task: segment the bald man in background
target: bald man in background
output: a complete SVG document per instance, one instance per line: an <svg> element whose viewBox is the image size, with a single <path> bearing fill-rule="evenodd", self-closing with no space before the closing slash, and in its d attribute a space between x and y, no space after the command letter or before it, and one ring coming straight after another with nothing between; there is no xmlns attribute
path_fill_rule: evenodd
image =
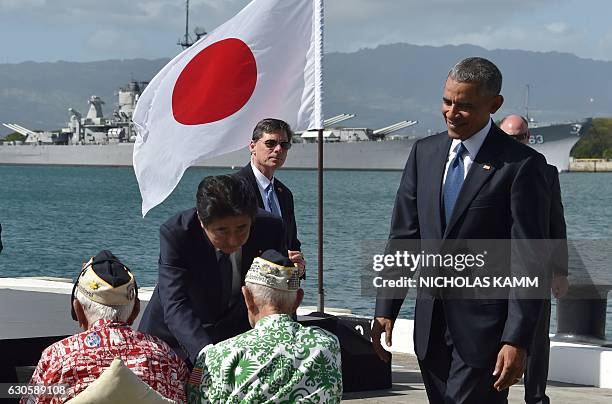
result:
<svg viewBox="0 0 612 404"><path fill-rule="evenodd" d="M528 404L551 403L545 393L548 371L550 347L549 332L551 308L550 299L546 299L542 307L532 345L528 355L524 378L525 392L525 402ZM546 174L550 189L551 200L550 215L550 239L564 240L552 242L554 259L550 262L552 278L551 283L551 290L554 297L559 298L565 295L568 289L568 256L566 238L566 227L563 210L558 172L555 166L548 164ZM529 144L530 135L527 121L524 117L517 115L509 115L503 119L500 125L501 129L520 143Z"/></svg>

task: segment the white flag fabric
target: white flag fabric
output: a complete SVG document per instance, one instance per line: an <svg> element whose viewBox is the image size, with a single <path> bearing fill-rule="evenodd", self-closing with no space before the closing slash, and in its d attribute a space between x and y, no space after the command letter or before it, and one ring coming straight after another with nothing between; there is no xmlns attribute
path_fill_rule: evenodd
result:
<svg viewBox="0 0 612 404"><path fill-rule="evenodd" d="M295 130L322 129L321 93L322 83L321 61L322 51L322 0L254 0L235 16L171 60L152 80L139 99L133 117L137 133L133 157L133 163L142 198L142 215L163 201L175 188L186 169L200 160L235 151L248 145L254 127L259 120L270 117L286 120Z"/></svg>

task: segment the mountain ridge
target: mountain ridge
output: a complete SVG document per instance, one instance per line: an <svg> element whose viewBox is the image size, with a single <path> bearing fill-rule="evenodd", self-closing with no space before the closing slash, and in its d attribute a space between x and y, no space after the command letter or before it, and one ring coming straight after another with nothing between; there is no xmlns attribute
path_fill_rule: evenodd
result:
<svg viewBox="0 0 612 404"><path fill-rule="evenodd" d="M449 68L464 57L473 56L486 57L498 65L504 77L502 92L505 98L504 107L493 117L498 120L507 113L524 113L525 85L530 84L530 115L540 121L573 120L591 116L612 116L612 83L608 78L612 62L580 58L569 53L557 52L539 52L514 49L497 49L489 50L473 45L460 45L428 46L394 43L347 53L336 52L324 54L324 110L327 117L342 113L356 113L356 118L345 122L347 126L379 128L404 119L417 119L420 124L403 131L408 134L423 135L445 129L439 109L443 86ZM64 126L69 118L68 108L72 107L84 114L88 111L87 101L91 95L98 95L105 101L104 112L107 117L111 114L116 102L116 90L131 80L148 81L171 59L139 59L106 60L94 62L27 62L0 65L0 122L16 123L33 130L56 129ZM11 131L1 127L0 137Z"/></svg>

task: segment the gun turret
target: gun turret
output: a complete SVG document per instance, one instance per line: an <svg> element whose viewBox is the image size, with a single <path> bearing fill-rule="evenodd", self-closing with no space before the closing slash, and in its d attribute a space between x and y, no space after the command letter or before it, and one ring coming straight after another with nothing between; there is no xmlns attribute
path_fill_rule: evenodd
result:
<svg viewBox="0 0 612 404"><path fill-rule="evenodd" d="M404 120L388 126L373 131L373 134L375 137L382 138L393 132L403 129L407 127L412 126L419 122L415 120Z"/></svg>
<svg viewBox="0 0 612 404"><path fill-rule="evenodd" d="M68 110L71 114L71 118L73 117L80 120L82 118L82 114L76 110L72 108L68 108Z"/></svg>
<svg viewBox="0 0 612 404"><path fill-rule="evenodd" d="M341 114L324 120L323 125L325 128L334 126L335 125L339 123L352 118L355 117L355 114L348 114L344 113L346 114Z"/></svg>

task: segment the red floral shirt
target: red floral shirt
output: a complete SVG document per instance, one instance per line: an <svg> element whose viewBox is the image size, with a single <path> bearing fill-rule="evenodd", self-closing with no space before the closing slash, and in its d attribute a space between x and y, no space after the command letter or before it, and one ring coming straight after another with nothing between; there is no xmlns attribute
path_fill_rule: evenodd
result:
<svg viewBox="0 0 612 404"><path fill-rule="evenodd" d="M66 392L65 396L31 396L22 398L22 403L61 403L75 396L96 380L105 369L109 367L115 357L121 357L126 366L132 370L139 378L166 398L180 402L185 402L185 386L189 376L188 370L185 364L165 342L155 337L134 330L126 323L98 320L86 331L61 340L44 350L30 382L31 385L66 384Z"/></svg>

